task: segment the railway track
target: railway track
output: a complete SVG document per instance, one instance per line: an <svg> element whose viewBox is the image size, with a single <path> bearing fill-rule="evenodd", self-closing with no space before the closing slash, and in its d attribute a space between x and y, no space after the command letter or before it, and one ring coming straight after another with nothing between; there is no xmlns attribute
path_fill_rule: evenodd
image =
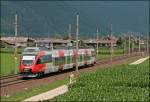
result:
<svg viewBox="0 0 150 102"><path fill-rule="evenodd" d="M18 74L13 74L11 75L2 76L1 75L0 80L12 78L16 77Z"/></svg>
<svg viewBox="0 0 150 102"><path fill-rule="evenodd" d="M0 87L7 87L13 85L22 83L20 84L24 84L24 82L28 81L32 81L32 79L30 80L24 80L17 77L18 75L17 73L16 75L12 75L0 77ZM125 60L129 58L134 57L138 55L139 57L139 54L135 53L137 54L129 55L131 56L127 55L121 56L117 56L113 58L112 59L112 63L119 60ZM108 59L100 59L96 61L96 65L93 67L101 65L110 64L110 58L106 58ZM42 78L44 79L48 78L46 77ZM66 73L64 72L65 73L60 73L62 74Z"/></svg>
<svg viewBox="0 0 150 102"><path fill-rule="evenodd" d="M18 78L18 74L14 74L16 75L12 75L4 76L0 77L0 87L3 87L16 84L21 83L26 81L28 80L22 80Z"/></svg>
<svg viewBox="0 0 150 102"><path fill-rule="evenodd" d="M1 83L0 87L6 87L7 86L16 84L25 82L26 81L28 80L24 80L16 79L14 80L6 81Z"/></svg>

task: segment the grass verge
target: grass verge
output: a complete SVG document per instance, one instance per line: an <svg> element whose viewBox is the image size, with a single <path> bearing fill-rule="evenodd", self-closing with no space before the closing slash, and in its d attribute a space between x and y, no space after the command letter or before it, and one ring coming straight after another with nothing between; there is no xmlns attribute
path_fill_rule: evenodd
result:
<svg viewBox="0 0 150 102"><path fill-rule="evenodd" d="M44 92L51 90L60 86L68 83L69 81L69 79L67 78L63 80L59 80L51 84L46 85L42 85L42 86L30 89L22 91L23 92L19 92L8 97L2 96L1 98L1 102L12 101L10 102L15 101L21 101L25 99L33 96L41 93Z"/></svg>

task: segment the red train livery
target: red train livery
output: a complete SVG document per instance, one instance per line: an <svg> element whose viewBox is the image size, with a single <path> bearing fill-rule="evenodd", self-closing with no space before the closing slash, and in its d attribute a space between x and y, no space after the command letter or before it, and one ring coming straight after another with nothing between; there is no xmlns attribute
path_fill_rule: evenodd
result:
<svg viewBox="0 0 150 102"><path fill-rule="evenodd" d="M62 71L62 70L74 68L76 66L75 61L76 63L76 54L78 54L78 66L93 65L94 65L95 61L95 50L92 48L79 48L78 52L77 53L76 49L60 49L48 50L42 49L39 47L27 47L22 54L22 55L19 68L19 72L21 77L39 77L45 74L51 73L53 72Z"/></svg>

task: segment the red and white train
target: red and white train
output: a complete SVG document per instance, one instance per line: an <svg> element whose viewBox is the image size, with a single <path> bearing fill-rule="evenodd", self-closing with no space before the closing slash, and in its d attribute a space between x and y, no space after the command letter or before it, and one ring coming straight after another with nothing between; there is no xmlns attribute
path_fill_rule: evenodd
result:
<svg viewBox="0 0 150 102"><path fill-rule="evenodd" d="M46 74L50 73L64 70L74 68L76 65L76 55L78 55L78 66L93 65L94 65L95 61L95 50L92 48L79 48L78 53L75 48L61 49L48 50L42 49L39 47L27 47L22 54L22 55L19 68L19 72L21 77L39 77L45 74Z"/></svg>

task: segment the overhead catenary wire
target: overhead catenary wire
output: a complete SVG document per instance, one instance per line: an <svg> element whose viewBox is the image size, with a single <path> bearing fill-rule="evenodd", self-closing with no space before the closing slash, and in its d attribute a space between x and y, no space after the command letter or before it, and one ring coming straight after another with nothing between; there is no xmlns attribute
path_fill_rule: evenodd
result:
<svg viewBox="0 0 150 102"><path fill-rule="evenodd" d="M85 25L89 25L87 26L90 30L92 27L94 32L94 28L96 28L96 25L95 24L97 24L97 20L95 23L94 25L93 21L95 20L88 17L90 16L87 15L90 15L80 10L75 7L71 6L71 5L64 1L64 3L63 1L64 5L68 6L66 7L69 8L74 12L80 12L80 15L82 15L82 18L80 19L80 23L83 23ZM109 31L109 27L102 25L100 25L101 31L107 30L106 31L108 32ZM89 23L90 22L91 22L93 23ZM84 19L83 20L83 18L84 18ZM87 28L87 30L88 30L88 29Z"/></svg>

